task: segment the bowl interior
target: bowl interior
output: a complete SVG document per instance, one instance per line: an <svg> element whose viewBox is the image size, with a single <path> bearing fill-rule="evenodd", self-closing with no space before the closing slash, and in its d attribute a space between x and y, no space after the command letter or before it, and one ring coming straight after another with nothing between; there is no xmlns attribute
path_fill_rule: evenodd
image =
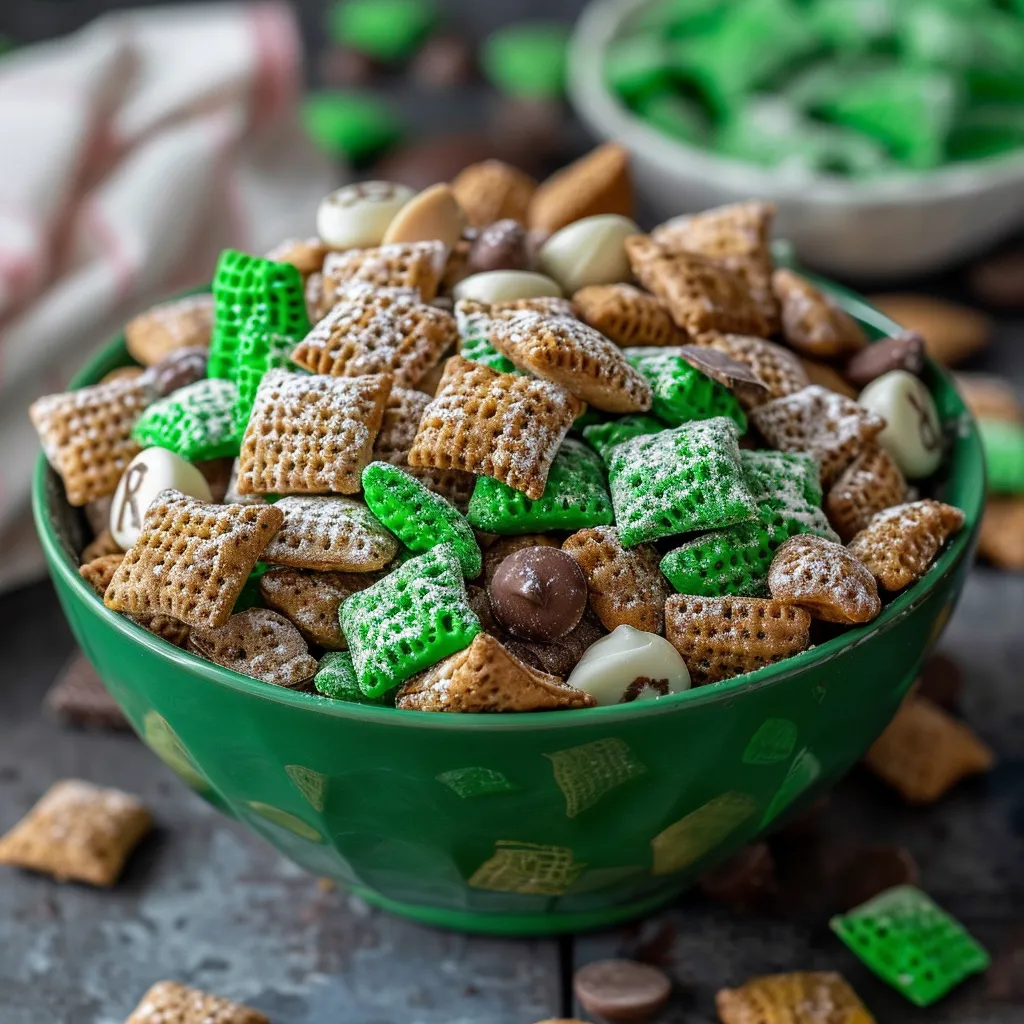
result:
<svg viewBox="0 0 1024 1024"><path fill-rule="evenodd" d="M949 456L935 478L924 482L923 492L963 509L967 520L964 529L949 543L924 578L894 597L872 623L847 631L793 657L735 679L690 690L643 704L601 707L556 715L533 713L513 715L448 715L345 703L271 685L217 666L172 646L122 616L103 607L76 569L84 535L81 513L66 503L59 480L40 455L33 484L33 501L37 528L52 569L80 600L93 602L110 627L176 664L182 671L203 676L213 684L243 691L267 700L307 709L313 713L423 728L453 730L532 730L565 727L572 719L600 719L608 723L671 713L682 707L731 702L745 691L768 686L826 662L841 651L887 632L926 598L939 583L947 578L973 548L984 502L985 489L982 451L976 426L947 374L929 361L924 378L934 398L949 441ZM815 278L875 339L897 332L899 326L841 286ZM109 343L73 377L72 388L92 384L114 368L131 363L120 335Z"/></svg>

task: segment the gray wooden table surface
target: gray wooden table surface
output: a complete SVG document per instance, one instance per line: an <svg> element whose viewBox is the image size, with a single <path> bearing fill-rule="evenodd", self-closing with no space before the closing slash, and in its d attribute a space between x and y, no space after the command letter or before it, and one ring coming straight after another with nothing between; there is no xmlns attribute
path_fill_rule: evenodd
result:
<svg viewBox="0 0 1024 1024"><path fill-rule="evenodd" d="M714 990L764 972L821 968L840 969L882 1023L927 1021L942 1024L1024 1024L1024 578L978 569L940 646L968 667L963 714L1000 756L999 766L989 777L963 785L936 807L911 810L859 769L841 784L812 837L790 849L781 867L796 908L788 915L737 916L695 896L635 927L555 941L513 941L470 938L401 922L338 890L325 891L238 824L222 817L193 794L132 736L68 731L40 711L43 694L73 648L50 585L43 583L0 598L3 661L0 676L0 832L11 826L56 778L75 776L129 788L150 805L159 827L133 857L122 883L108 893L0 869L0 1024L120 1024L152 981L172 978L249 1002L279 1024L518 1024L575 1013L569 980L574 966L607 956L655 948L676 985L663 1024L712 1022ZM823 862L874 841L908 846L921 866L922 886L969 927L993 955L994 967L928 1011L916 1010L871 976L825 928L814 875ZM28 42L60 34L119 4L106 0L8 0L0 6L0 30ZM480 89L432 100L392 86L420 133L471 128L487 116L490 100ZM464 0L445 5L451 20L475 38L513 16L573 17L579 0ZM975 366L1008 374L1024 387L1024 321L1003 318L994 346ZM298 4L307 41L317 40L324 4L308 1ZM959 295L959 273L923 283L936 293Z"/></svg>

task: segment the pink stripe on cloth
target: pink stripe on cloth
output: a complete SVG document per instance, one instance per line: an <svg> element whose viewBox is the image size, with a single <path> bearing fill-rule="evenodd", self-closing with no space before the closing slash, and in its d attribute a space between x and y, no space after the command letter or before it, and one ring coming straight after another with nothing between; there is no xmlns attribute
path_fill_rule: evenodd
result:
<svg viewBox="0 0 1024 1024"><path fill-rule="evenodd" d="M256 71L251 94L251 118L254 125L261 125L272 120L295 101L299 91L301 62L301 46L294 16L287 5L276 3L259 3L246 8L247 19L254 37L256 61Z"/></svg>

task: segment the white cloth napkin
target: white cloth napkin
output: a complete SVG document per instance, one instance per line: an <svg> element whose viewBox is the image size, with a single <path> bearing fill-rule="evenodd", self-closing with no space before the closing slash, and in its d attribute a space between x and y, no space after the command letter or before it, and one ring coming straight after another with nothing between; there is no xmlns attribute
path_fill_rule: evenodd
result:
<svg viewBox="0 0 1024 1024"><path fill-rule="evenodd" d="M123 12L107 16L68 38L11 53L0 63L0 588L31 576L42 564L25 524L31 471L39 447L25 410L36 396L61 389L87 356L134 313L182 288L208 280L220 249L229 246L260 254L285 238L311 234L317 201L336 184L334 170L303 135L294 113L301 74L300 46L292 12L282 3L213 4Z"/></svg>

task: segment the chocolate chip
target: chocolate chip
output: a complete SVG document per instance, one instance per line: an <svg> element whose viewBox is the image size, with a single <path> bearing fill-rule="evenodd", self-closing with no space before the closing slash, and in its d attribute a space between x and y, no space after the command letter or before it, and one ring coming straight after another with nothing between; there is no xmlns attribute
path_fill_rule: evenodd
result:
<svg viewBox="0 0 1024 1024"><path fill-rule="evenodd" d="M684 345L679 350L679 354L691 365L712 379L722 384L743 398L747 405L758 405L766 402L769 392L768 387L749 366L734 359L724 352L709 346L693 345Z"/></svg>
<svg viewBox="0 0 1024 1024"><path fill-rule="evenodd" d="M499 566L490 583L490 596L494 615L502 626L514 635L527 640L551 642L568 635L579 623L587 606L587 585L582 572L571 555L557 548L537 546L519 550L504 560Z"/></svg>
<svg viewBox="0 0 1024 1024"><path fill-rule="evenodd" d="M378 71L378 67L374 60L364 53L349 47L334 47L323 52L318 59L318 70L321 81L325 86L339 87L367 85L374 79Z"/></svg>
<svg viewBox="0 0 1024 1024"><path fill-rule="evenodd" d="M207 363L209 354L207 349L202 347L188 347L174 350L146 371L147 377L152 380L154 386L161 396L166 396L179 389L206 377Z"/></svg>
<svg viewBox="0 0 1024 1024"><path fill-rule="evenodd" d="M993 256L980 262L973 267L969 276L970 285L974 293L981 302L990 306L1002 308L1011 308L1024 306L1024 251L1012 251Z"/></svg>
<svg viewBox="0 0 1024 1024"><path fill-rule="evenodd" d="M477 70L472 48L466 40L452 34L439 34L427 40L413 59L409 67L410 76L416 84L428 89L448 89L468 84L475 79Z"/></svg>
<svg viewBox="0 0 1024 1024"><path fill-rule="evenodd" d="M941 653L930 656L923 666L917 692L938 704L948 711L955 713L959 708L959 702L964 682L963 672L958 662L948 655Z"/></svg>
<svg viewBox="0 0 1024 1024"><path fill-rule="evenodd" d="M612 1021L643 1021L659 1011L667 1001L671 991L671 983L667 975L656 967L627 960L606 960L592 963L577 970L574 976L574 989L576 996L588 1013Z"/></svg>
<svg viewBox="0 0 1024 1024"><path fill-rule="evenodd" d="M466 166L496 156L498 148L482 136L458 134L442 136L400 147L390 152L373 166L372 177L378 180L394 181L420 191L436 183L450 181Z"/></svg>
<svg viewBox="0 0 1024 1024"><path fill-rule="evenodd" d="M925 341L917 331L906 330L892 337L883 339L867 346L853 356L845 366L844 375L851 384L862 387L886 373L896 369L901 369L919 376L924 366Z"/></svg>
<svg viewBox="0 0 1024 1024"><path fill-rule="evenodd" d="M471 246L469 254L469 270L470 274L498 270L526 270L529 264L526 246L526 230L515 220L510 218L497 221L481 230Z"/></svg>
<svg viewBox="0 0 1024 1024"><path fill-rule="evenodd" d="M875 845L862 850L853 857L839 875L837 886L839 905L843 911L860 905L879 893L898 885L916 885L919 880L919 871L913 856L906 848L888 845Z"/></svg>
<svg viewBox="0 0 1024 1024"><path fill-rule="evenodd" d="M745 847L702 877L698 884L702 892L711 899L724 904L737 912L745 912L754 909L767 897L775 893L778 887L773 856L766 842L759 841Z"/></svg>

